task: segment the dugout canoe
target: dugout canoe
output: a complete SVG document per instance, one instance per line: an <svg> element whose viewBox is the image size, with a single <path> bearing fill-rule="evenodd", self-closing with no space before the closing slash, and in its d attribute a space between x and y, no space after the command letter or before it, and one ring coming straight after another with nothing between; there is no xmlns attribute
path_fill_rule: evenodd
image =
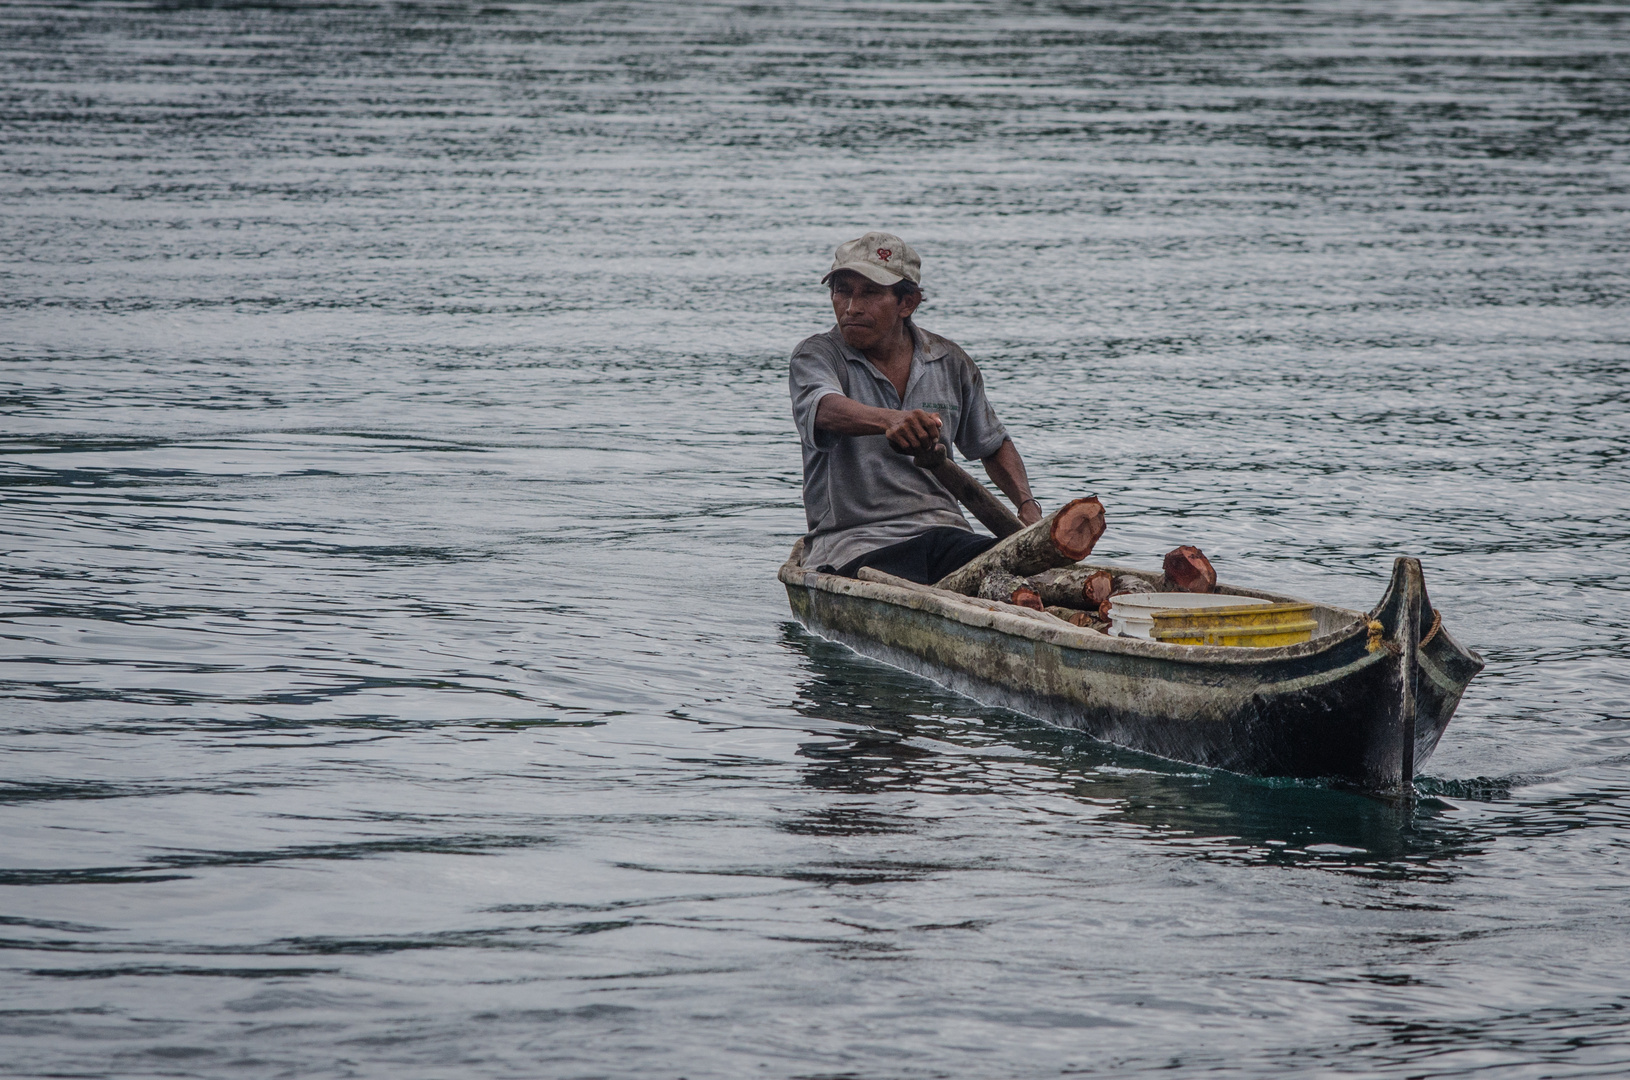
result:
<svg viewBox="0 0 1630 1080"><path fill-rule="evenodd" d="M934 680L977 701L1008 708L1113 744L1179 761L1251 775L1319 779L1384 795L1408 795L1417 769L1432 753L1483 659L1455 641L1430 603L1418 559L1397 558L1386 594L1369 613L1313 603L1317 629L1307 643L1271 648L1193 646L1111 636L1027 609L941 590L866 570L856 580L804 567L801 540L779 572L794 613L807 629L873 658ZM1219 584L1219 593L1279 602L1308 602L1265 591ZM1082 564L1143 578L1159 588L1160 572Z"/></svg>

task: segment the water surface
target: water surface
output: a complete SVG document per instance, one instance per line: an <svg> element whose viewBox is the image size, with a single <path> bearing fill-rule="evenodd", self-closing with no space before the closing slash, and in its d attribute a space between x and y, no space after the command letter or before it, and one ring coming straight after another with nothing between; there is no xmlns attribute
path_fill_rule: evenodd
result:
<svg viewBox="0 0 1630 1080"><path fill-rule="evenodd" d="M0 10L0 570L1 1074L23 1076L968 1077L1102 1075L1616 1076L1630 1066L1626 858L1630 858L1630 313L1627 309L1630 28L1622 6L1544 3L1089 5L1000 1L960 4L10 4ZM903 233L925 256L925 324L973 352L1046 504L1095 490L1110 508L1102 555L1149 566L1178 542L1201 545L1227 580L1368 608L1398 554L1418 555L1450 628L1488 659L1406 810L1321 786L1250 781L1130 754L972 702L809 635L794 624L773 573L803 526L784 357L831 318L817 281L835 244L876 226Z"/></svg>

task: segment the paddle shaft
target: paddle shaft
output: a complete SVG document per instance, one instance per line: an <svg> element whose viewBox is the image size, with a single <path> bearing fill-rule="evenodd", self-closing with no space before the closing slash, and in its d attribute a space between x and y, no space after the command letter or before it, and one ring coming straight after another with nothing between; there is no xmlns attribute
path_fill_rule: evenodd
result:
<svg viewBox="0 0 1630 1080"><path fill-rule="evenodd" d="M1016 515L994 497L982 483L950 459L942 447L937 444L917 453L913 459L916 465L932 473L948 491L999 539L1020 531L1024 526Z"/></svg>

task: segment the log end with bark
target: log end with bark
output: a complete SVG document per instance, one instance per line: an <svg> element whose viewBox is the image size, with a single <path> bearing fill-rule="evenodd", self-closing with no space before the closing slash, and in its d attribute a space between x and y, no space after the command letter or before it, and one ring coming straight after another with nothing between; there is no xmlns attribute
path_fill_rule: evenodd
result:
<svg viewBox="0 0 1630 1080"><path fill-rule="evenodd" d="M1165 580L1169 590L1193 593L1211 593L1215 588L1217 576L1213 566L1198 547L1183 545L1165 554L1163 565Z"/></svg>
<svg viewBox="0 0 1630 1080"><path fill-rule="evenodd" d="M969 595L977 590L989 572L999 570L1025 577L1047 569L1068 566L1089 554L1105 528L1103 506L1096 497L1073 500L1040 521L1004 539L937 583L937 587Z"/></svg>
<svg viewBox="0 0 1630 1080"><path fill-rule="evenodd" d="M1049 531L1052 545L1059 553L1067 556L1069 562L1076 562L1088 556L1106 530L1104 506L1095 495L1086 498L1072 500L1053 515Z"/></svg>
<svg viewBox="0 0 1630 1080"><path fill-rule="evenodd" d="M1082 594L1086 605L1089 609L1096 609L1114 593L1113 576L1107 571L1099 570L1091 573L1083 584Z"/></svg>

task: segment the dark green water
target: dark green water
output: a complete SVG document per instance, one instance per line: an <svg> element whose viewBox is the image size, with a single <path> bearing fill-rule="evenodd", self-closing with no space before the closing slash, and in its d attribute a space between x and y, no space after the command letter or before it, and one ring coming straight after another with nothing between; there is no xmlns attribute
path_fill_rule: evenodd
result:
<svg viewBox="0 0 1630 1080"><path fill-rule="evenodd" d="M502 1077L1578 1076L1630 1070L1630 280L1630 12L1620 4L960 4L6 4L0 16L0 1066L5 1076ZM1448 626L1488 659L1406 810L1317 786L1259 783L1142 758L972 703L798 630L773 574L803 526L784 357L831 318L818 282L835 244L876 226L902 233L921 250L931 301L920 320L975 354L1046 503L1096 490L1111 512L1100 554L1148 566L1178 542L1202 546L1227 580L1368 608L1397 554L1419 555Z"/></svg>

